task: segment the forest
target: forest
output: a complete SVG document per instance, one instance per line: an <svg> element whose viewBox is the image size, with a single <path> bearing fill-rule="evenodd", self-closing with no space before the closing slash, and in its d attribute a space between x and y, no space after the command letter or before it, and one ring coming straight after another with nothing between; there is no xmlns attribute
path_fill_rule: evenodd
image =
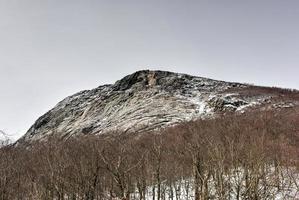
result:
<svg viewBox="0 0 299 200"><path fill-rule="evenodd" d="M253 111L242 114L227 114L216 118L186 122L167 128L150 132L138 133L128 133L117 131L100 135L78 135L67 139L55 138L49 138L45 141L32 141L26 144L17 144L9 145L3 142L0 151L0 200L50 199L63 200L112 200L116 199L131 200L204 200L212 199L225 200L235 200L294 199L299 198L299 121L298 112L290 111L271 111L257 112Z"/></svg>

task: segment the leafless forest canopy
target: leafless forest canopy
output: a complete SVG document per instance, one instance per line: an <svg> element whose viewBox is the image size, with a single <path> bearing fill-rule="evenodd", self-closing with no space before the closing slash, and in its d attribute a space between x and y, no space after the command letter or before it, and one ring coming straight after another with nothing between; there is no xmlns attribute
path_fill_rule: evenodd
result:
<svg viewBox="0 0 299 200"><path fill-rule="evenodd" d="M87 135L78 137L72 137L63 141L58 138L51 138L47 141L33 142L29 144L9 145L3 146L0 150L0 199L57 199L84 200L103 199L178 200L193 199L197 200L218 199L273 199L281 195L281 199L292 199L298 197L299 185L298 173L299 167L299 122L298 111L294 110L275 112L251 112L240 115L226 115L220 118L183 123L174 127L154 132L134 134L115 132L98 136Z"/></svg>

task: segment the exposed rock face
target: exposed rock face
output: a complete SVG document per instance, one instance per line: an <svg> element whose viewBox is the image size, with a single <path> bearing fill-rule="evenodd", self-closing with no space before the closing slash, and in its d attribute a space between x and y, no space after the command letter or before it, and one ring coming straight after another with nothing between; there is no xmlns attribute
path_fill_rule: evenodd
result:
<svg viewBox="0 0 299 200"><path fill-rule="evenodd" d="M223 82L210 79L163 71L153 71L146 70L139 71L127 76L111 85L104 85L91 90L82 91L72 96L68 97L59 103L51 110L37 120L20 141L31 141L45 138L50 135L57 134L62 137L68 137L79 134L101 134L113 130L120 130L132 132L147 131L175 124L183 121L214 116L220 112L236 112L260 105L272 98L272 94L239 95L238 92L250 87L244 84Z"/></svg>

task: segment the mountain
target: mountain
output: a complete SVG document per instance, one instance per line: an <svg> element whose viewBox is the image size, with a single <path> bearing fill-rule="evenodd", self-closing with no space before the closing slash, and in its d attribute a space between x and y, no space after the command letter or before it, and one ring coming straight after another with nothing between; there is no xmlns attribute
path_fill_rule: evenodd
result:
<svg viewBox="0 0 299 200"><path fill-rule="evenodd" d="M6 133L4 131L0 130L0 145L1 147L1 142L4 142L10 140L10 139Z"/></svg>
<svg viewBox="0 0 299 200"><path fill-rule="evenodd" d="M140 132L149 131L173 125L181 122L204 118L216 117L230 112L242 113L248 110L258 109L262 110L269 109L287 109L298 107L299 104L298 91L287 90L276 88L258 87L252 85L220 81L183 74L164 71L158 71L142 70L127 76L113 84L100 86L94 89L82 91L66 98L60 102L52 109L38 119L23 137L18 142L41 140L54 135L65 138L80 134L101 134L117 130L128 132Z"/></svg>

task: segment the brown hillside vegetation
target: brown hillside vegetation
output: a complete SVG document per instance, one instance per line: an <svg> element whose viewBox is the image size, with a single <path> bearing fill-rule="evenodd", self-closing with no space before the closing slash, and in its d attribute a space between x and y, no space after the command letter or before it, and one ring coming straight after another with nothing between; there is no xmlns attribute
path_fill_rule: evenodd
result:
<svg viewBox="0 0 299 200"><path fill-rule="evenodd" d="M298 175L299 169L299 108L292 108L275 112L252 112L241 115L226 115L221 118L188 122L160 131L138 134L128 134L116 132L98 136L89 135L73 137L63 141L53 138L43 142L36 142L29 145L8 146L0 148L0 199L4 200L21 199L66 199L75 200L83 199L87 200L100 199L143 199L160 200L169 199L173 200L188 199L202 200L213 199L272 199L280 195L282 199L298 199L299 183Z"/></svg>

